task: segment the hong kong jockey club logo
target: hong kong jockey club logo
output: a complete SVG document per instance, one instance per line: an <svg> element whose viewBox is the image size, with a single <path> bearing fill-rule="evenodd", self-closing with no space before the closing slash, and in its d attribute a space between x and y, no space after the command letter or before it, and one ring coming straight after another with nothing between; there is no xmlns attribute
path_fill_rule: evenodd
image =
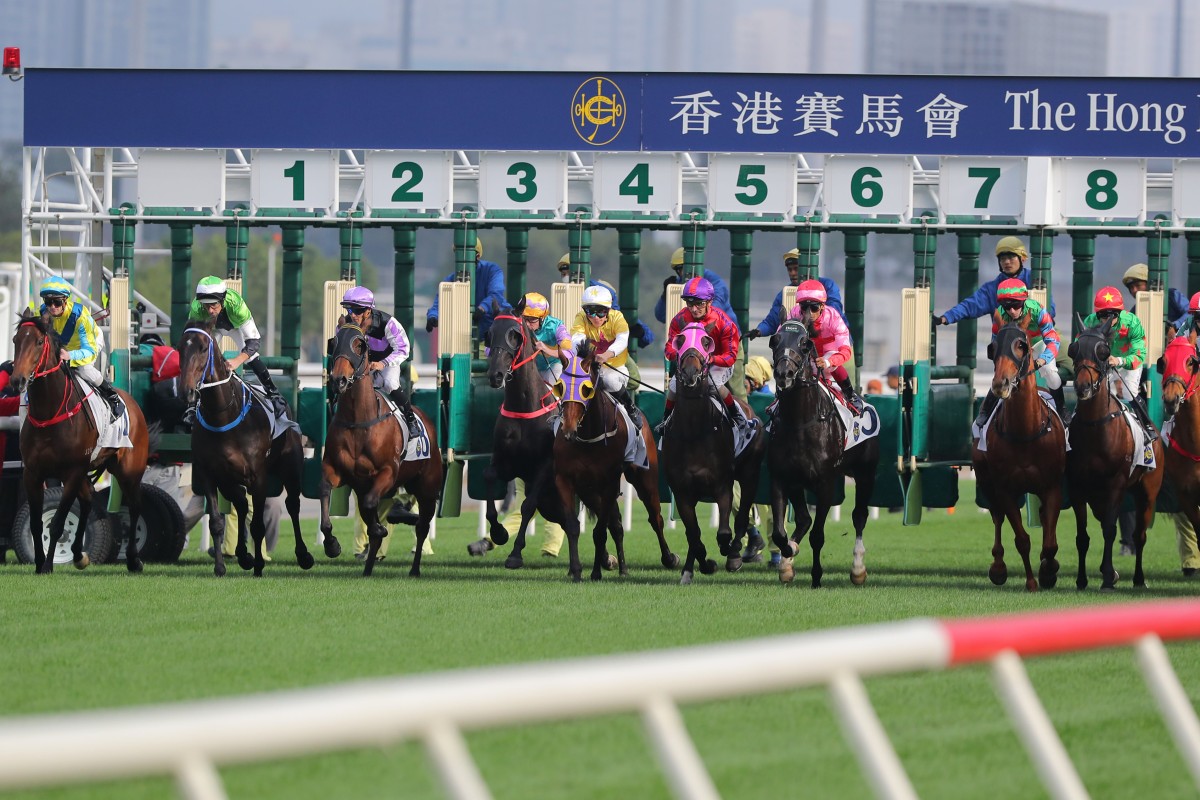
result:
<svg viewBox="0 0 1200 800"><path fill-rule="evenodd" d="M620 89L612 80L601 76L587 79L576 91L571 102L571 118L576 133L585 141L594 146L603 146L613 141L620 134L626 115L625 99Z"/></svg>

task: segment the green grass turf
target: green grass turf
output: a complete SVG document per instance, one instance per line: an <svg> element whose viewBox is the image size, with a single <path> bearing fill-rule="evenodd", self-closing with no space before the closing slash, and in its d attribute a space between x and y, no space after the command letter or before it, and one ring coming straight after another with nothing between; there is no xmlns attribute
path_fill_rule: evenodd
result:
<svg viewBox="0 0 1200 800"><path fill-rule="evenodd" d="M506 546L481 559L468 558L464 546L475 537L475 516L440 521L435 555L426 557L421 580L407 577L411 533L401 528L392 554L367 581L350 553L350 524L339 519L337 532L347 552L335 562L314 549L318 564L308 573L294 565L286 537L261 581L235 568L221 581L211 576L211 559L192 548L178 565L148 565L144 575L129 576L121 565L94 566L81 573L61 565L52 577L37 577L28 565L0 565L0 674L7 676L0 716L11 716L167 702L330 684L354 679L672 647L925 616L954 617L1198 595L1200 583L1181 576L1170 519L1163 517L1150 532L1146 553L1147 589L1132 589L1132 558L1116 559L1123 577L1115 594L1098 592L1099 532L1092 522L1091 589L1075 591L1074 515L1062 515L1059 588L1028 595L1010 531L1004 537L1010 581L996 588L986 578L991 542L990 520L964 504L956 514L928 510L923 525L904 529L893 514L867 524L869 584L857 589L847 579L854 536L847 515L828 527L824 589L808 588L809 549L802 548L795 585L784 588L764 565L749 565L738 574L698 575L693 587L679 587L677 573L659 568L655 539L637 512L627 544L632 574L574 585L565 578L566 561L541 558L534 538L523 571L505 570ZM920 796L942 798L1045 795L982 667L949 672L892 676L867 680L868 692ZM1127 649L1029 660L1031 678L1093 797L1195 797L1194 787ZM862 797L870 793L822 688L685 706L684 717L720 791L727 797ZM657 798L670 796L637 716L617 716L470 733L471 751L496 797ZM231 798L443 797L419 744L401 745L221 769ZM12 794L32 798L160 798L174 792L169 777ZM1194 706L1200 698L1200 643L1167 648ZM674 551L684 554L681 526L667 535ZM752 693L759 675L728 675ZM589 535L580 541L587 576L593 551ZM312 546L316 520L303 521Z"/></svg>

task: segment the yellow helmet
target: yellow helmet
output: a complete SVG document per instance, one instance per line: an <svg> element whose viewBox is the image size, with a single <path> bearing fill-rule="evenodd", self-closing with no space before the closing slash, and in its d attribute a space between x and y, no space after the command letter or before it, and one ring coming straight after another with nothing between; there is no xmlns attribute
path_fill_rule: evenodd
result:
<svg viewBox="0 0 1200 800"><path fill-rule="evenodd" d="M771 363L764 356L754 356L749 359L745 367L745 375L760 387L772 379L773 375L773 371Z"/></svg>
<svg viewBox="0 0 1200 800"><path fill-rule="evenodd" d="M561 256L557 263L557 267L570 266L571 262L569 252Z"/></svg>
<svg viewBox="0 0 1200 800"><path fill-rule="evenodd" d="M549 310L549 303L544 295L536 292L530 292L524 295L525 307L522 316L527 317L543 319L548 316Z"/></svg>
<svg viewBox="0 0 1200 800"><path fill-rule="evenodd" d="M679 246L673 253L670 260L670 264L672 267L684 265L684 248Z"/></svg>
<svg viewBox="0 0 1200 800"><path fill-rule="evenodd" d="M1140 281L1149 282L1149 272L1148 265L1142 263L1138 263L1131 266L1124 274L1122 281L1124 285L1128 288L1131 282L1136 281Z"/></svg>
<svg viewBox="0 0 1200 800"><path fill-rule="evenodd" d="M798 248L793 248L782 255L785 263L789 260L799 260L800 254Z"/></svg>
<svg viewBox="0 0 1200 800"><path fill-rule="evenodd" d="M1008 236L1000 239L996 246L995 253L997 257L1004 253L1012 253L1016 255L1023 261L1029 259L1029 255L1024 245L1018 237L1012 236Z"/></svg>

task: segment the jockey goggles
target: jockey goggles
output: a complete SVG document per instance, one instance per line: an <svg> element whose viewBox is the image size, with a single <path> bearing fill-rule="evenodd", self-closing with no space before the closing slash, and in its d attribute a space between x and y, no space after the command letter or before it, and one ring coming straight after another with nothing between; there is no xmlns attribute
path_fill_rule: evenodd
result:
<svg viewBox="0 0 1200 800"><path fill-rule="evenodd" d="M586 315L600 318L607 317L609 313L609 309L603 306L587 306L582 309Z"/></svg>
<svg viewBox="0 0 1200 800"><path fill-rule="evenodd" d="M343 305L343 307L348 313L356 315L361 314L369 309L365 306L353 305Z"/></svg>
<svg viewBox="0 0 1200 800"><path fill-rule="evenodd" d="M56 307L65 306L66 302L66 298L62 296L52 295L48 295L43 298L45 303L49 307Z"/></svg>
<svg viewBox="0 0 1200 800"><path fill-rule="evenodd" d="M802 311L806 312L815 313L820 311L823 305L822 303L815 301L804 301L799 304Z"/></svg>
<svg viewBox="0 0 1200 800"><path fill-rule="evenodd" d="M1014 310L1022 308L1025 305L1024 301L1012 300L1005 300L1000 303L1000 306L1006 310Z"/></svg>
<svg viewBox="0 0 1200 800"><path fill-rule="evenodd" d="M685 298L684 301L686 305L690 307L694 307L706 304L711 301L698 298Z"/></svg>

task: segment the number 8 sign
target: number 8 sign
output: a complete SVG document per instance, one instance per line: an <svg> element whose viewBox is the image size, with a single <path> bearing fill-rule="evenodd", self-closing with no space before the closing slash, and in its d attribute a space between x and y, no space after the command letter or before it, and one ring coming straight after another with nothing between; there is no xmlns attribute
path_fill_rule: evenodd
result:
<svg viewBox="0 0 1200 800"><path fill-rule="evenodd" d="M832 155L826 158L824 173L824 191L826 208L830 214L871 214L894 215L904 218L911 216L913 177L913 161L911 157L899 156L885 156L873 157Z"/></svg>
<svg viewBox="0 0 1200 800"><path fill-rule="evenodd" d="M1053 161L1059 197L1059 213L1064 217L1140 218L1145 214L1146 198L1146 161L1141 159L1092 159L1058 158Z"/></svg>

